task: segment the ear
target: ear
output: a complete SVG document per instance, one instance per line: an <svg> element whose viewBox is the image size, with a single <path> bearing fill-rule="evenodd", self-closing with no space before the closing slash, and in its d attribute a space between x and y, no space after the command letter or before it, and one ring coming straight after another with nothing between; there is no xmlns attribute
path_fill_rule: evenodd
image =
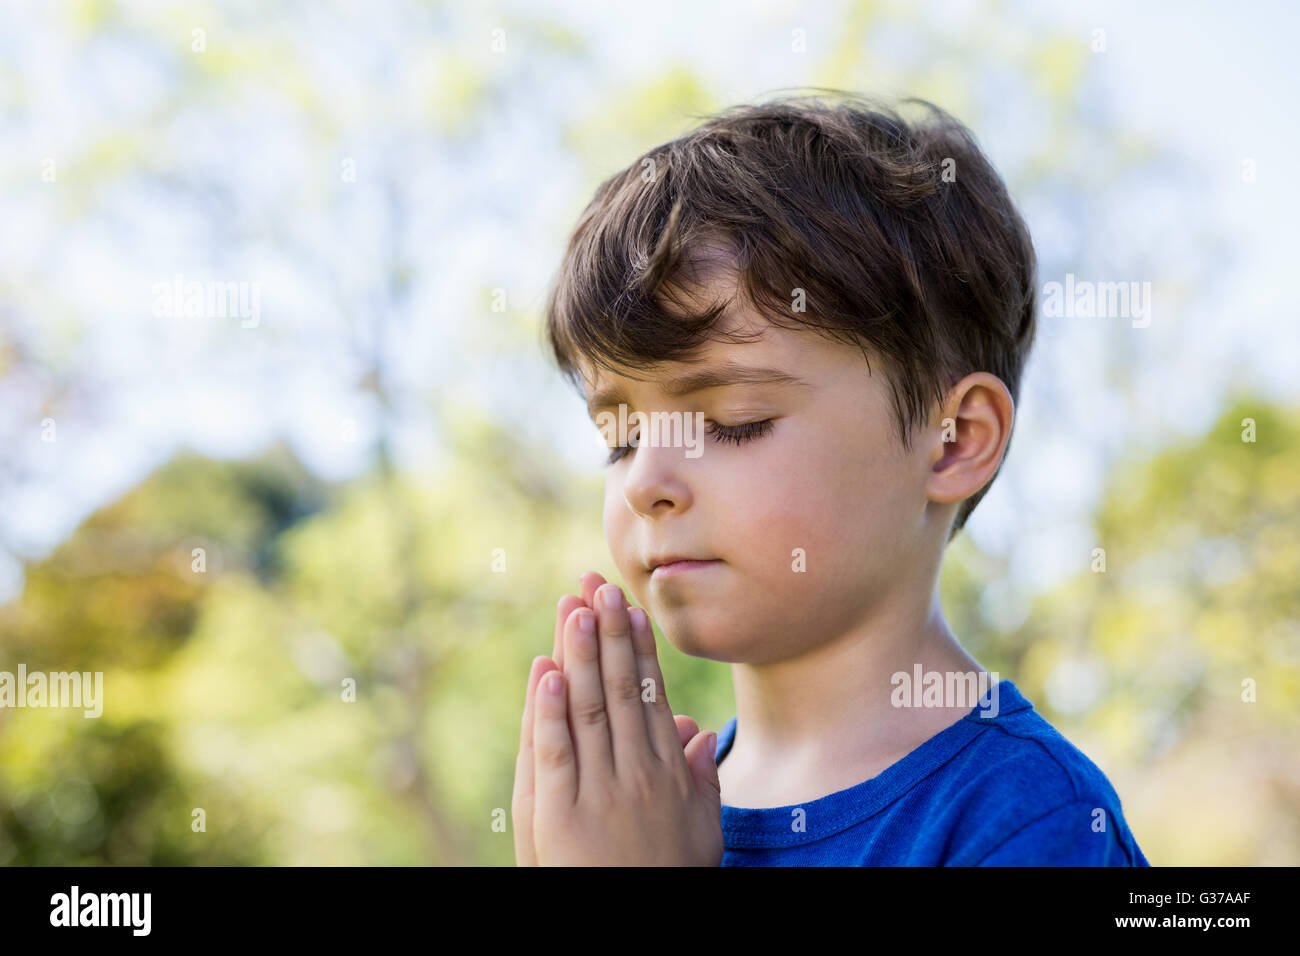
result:
<svg viewBox="0 0 1300 956"><path fill-rule="evenodd" d="M927 481L927 498L938 503L960 502L975 494L989 482L997 472L1010 436L1014 418L1014 402L1004 382L988 372L975 372L965 377L948 392L929 446L931 472Z"/></svg>

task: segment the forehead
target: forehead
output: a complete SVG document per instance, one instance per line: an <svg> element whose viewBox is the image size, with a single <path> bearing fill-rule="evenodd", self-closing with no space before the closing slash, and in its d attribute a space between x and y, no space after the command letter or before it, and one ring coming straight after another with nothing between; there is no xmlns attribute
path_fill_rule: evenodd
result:
<svg viewBox="0 0 1300 956"><path fill-rule="evenodd" d="M621 369L616 372L597 367L585 360L580 363L590 413L628 401L628 392L642 381L669 396L678 397L708 388L747 385L762 385L787 388L810 387L817 376L818 350L829 344L818 345L809 334L779 328L752 311L729 317L729 310L718 323L718 333L744 337L737 340L710 338L690 360L658 363L635 369Z"/></svg>

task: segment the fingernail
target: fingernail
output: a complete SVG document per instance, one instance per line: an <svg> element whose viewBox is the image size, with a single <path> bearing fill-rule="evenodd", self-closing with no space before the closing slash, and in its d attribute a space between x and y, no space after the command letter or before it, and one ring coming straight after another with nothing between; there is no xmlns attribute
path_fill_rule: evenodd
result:
<svg viewBox="0 0 1300 956"><path fill-rule="evenodd" d="M589 613L579 612L579 628L584 632L590 633L594 630L595 622L593 615Z"/></svg>
<svg viewBox="0 0 1300 956"><path fill-rule="evenodd" d="M562 684L562 677L559 671L552 671L543 678L543 684L544 692L551 695L559 695Z"/></svg>
<svg viewBox="0 0 1300 956"><path fill-rule="evenodd" d="M638 607L633 607L629 609L628 613L633 627L639 629L645 628L646 620L646 616L644 611Z"/></svg>
<svg viewBox="0 0 1300 956"><path fill-rule="evenodd" d="M717 734L713 732L709 732L707 739L706 748L710 754L716 756L716 749Z"/></svg>
<svg viewBox="0 0 1300 956"><path fill-rule="evenodd" d="M618 610L625 606L621 591L617 586L610 586L603 591L602 601L605 607L610 610Z"/></svg>

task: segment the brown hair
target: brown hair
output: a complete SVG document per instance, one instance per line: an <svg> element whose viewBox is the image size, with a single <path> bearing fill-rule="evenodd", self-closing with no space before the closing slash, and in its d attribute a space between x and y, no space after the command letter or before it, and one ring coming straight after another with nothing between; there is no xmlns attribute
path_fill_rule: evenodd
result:
<svg viewBox="0 0 1300 956"><path fill-rule="evenodd" d="M882 359L889 373L897 431L904 447L950 387L973 370L994 373L1017 401L1020 378L1035 335L1036 261L1030 236L1003 183L965 126L931 102L908 98L927 112L910 125L895 109L857 95L832 90L838 103L805 94L724 109L679 138L655 148L600 184L574 230L546 305L544 335L560 369L581 391L584 387L579 359L637 378L631 370L662 362L691 360L730 303L724 300L703 311L675 294L685 277L697 277L711 250L723 249L745 299L769 321L786 328L809 328L859 348ZM958 508L951 541L992 483L992 479ZM804 311L794 308L801 289Z"/></svg>

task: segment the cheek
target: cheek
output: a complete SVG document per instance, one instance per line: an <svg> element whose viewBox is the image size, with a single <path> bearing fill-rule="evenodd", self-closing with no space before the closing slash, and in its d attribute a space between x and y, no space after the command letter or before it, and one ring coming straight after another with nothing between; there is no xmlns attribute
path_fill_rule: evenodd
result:
<svg viewBox="0 0 1300 956"><path fill-rule="evenodd" d="M877 454L875 439L830 432L792 439L735 477L722 505L730 519L736 560L753 567L756 576L778 591L788 588L809 592L861 583L861 575L877 563L887 563L900 544L909 515L906 463L891 449ZM796 548L803 550L805 572L792 574Z"/></svg>
<svg viewBox="0 0 1300 956"><path fill-rule="evenodd" d="M608 551L620 575L630 588L636 587L640 574L645 573L640 561L640 556L636 551L637 544L634 533L636 517L627 504L621 486L612 478L607 477L603 514L603 524Z"/></svg>
<svg viewBox="0 0 1300 956"><path fill-rule="evenodd" d="M607 543L611 555L617 560L621 559L622 542L626 541L626 531L628 523L626 504L623 499L621 490L617 488L612 480L607 478L606 489L603 507L603 524Z"/></svg>
<svg viewBox="0 0 1300 956"><path fill-rule="evenodd" d="M739 605L754 603L768 609L773 602L787 602L819 586L806 572L818 567L825 571L835 558L830 552L840 532L838 490L824 470L825 462L812 457L804 442L788 441L765 448L762 454L734 455L709 478L707 501L702 501L710 515L706 523L719 555L732 564L736 575L727 580L744 590L744 594L731 595ZM806 573L797 573L801 561Z"/></svg>

